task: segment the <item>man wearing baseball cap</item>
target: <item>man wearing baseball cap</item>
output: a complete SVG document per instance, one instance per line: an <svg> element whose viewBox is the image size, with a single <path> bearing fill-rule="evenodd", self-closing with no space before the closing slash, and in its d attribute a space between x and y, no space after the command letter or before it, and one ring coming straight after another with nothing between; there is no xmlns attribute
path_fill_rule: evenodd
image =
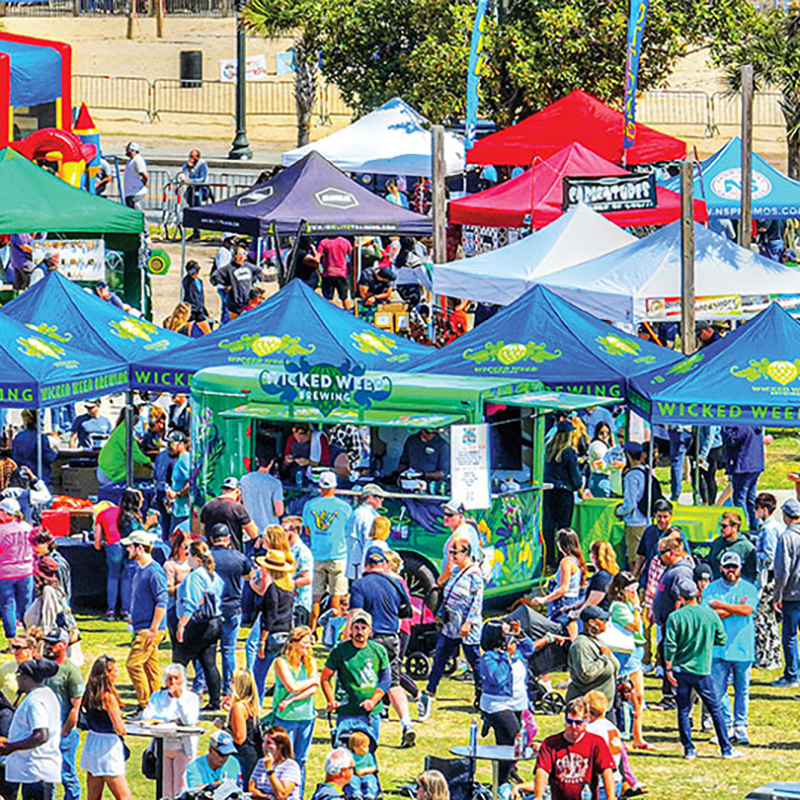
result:
<svg viewBox="0 0 800 800"><path fill-rule="evenodd" d="M221 524L226 526L230 532L232 547L241 552L246 535L247 539L255 539L259 533L258 528L251 518L241 500L241 491L238 479L231 475L223 481L219 496L207 502L200 514L200 521L203 525L206 532L210 532L215 525Z"/></svg>
<svg viewBox="0 0 800 800"><path fill-rule="evenodd" d="M619 669L619 663L612 653L596 638L606 630L610 617L609 612L597 605L585 606L579 617L583 623L583 630L573 642L568 655L568 667L570 682L566 697L567 701L583 696L588 692L594 690L600 691L609 700L609 705L613 704L616 691L615 679Z"/></svg>
<svg viewBox="0 0 800 800"><path fill-rule="evenodd" d="M800 501L793 498L783 503L781 510L786 528L781 534L776 551L774 565L775 580L774 601L775 610L781 613L782 623L782 642L785 666L783 675L770 684L774 686L798 686L800 675L798 671L798 625L800 625Z"/></svg>
<svg viewBox="0 0 800 800"><path fill-rule="evenodd" d="M729 735L735 744L749 745L748 726L748 712L751 670L755 657L755 611L758 605L758 591L753 584L742 578L742 560L739 554L729 550L723 554L720 563L722 577L710 583L702 595L702 604L709 607L719 615L727 636L727 644L714 647L711 670L711 674ZM732 678L734 693L734 705L732 714L728 693L728 682Z"/></svg>
<svg viewBox="0 0 800 800"><path fill-rule="evenodd" d="M380 702L391 686L391 667L385 647L369 640L372 630L372 616L362 609L357 609L350 618L350 639L339 643L331 650L320 677L321 686L327 702L328 712L337 712L337 725L345 720L355 718L368 721L371 725L375 740L378 741L380 722ZM335 695L332 680L335 674L337 681Z"/></svg>
<svg viewBox="0 0 800 800"><path fill-rule="evenodd" d="M186 769L187 788L191 789L212 783L232 780L242 789L241 767L236 756L237 751L232 735L225 730L219 730L210 735L208 753L193 760Z"/></svg>
<svg viewBox="0 0 800 800"><path fill-rule="evenodd" d="M140 152L140 147L138 143L132 141L127 144L126 153L128 160L125 167L123 179L123 194L126 205L131 208L142 210L144 200L146 196L149 177L147 164Z"/></svg>
<svg viewBox="0 0 800 800"><path fill-rule="evenodd" d="M361 576L365 544L370 539L373 523L387 493L378 484L368 483L362 489L361 494L363 501L353 513L349 519L347 527L347 560L346 577L352 582Z"/></svg>
<svg viewBox="0 0 800 800"><path fill-rule="evenodd" d="M113 428L110 420L100 414L100 400L89 400L85 406L85 413L76 417L71 427L70 448L78 447L88 450L95 449L111 432Z"/></svg>
<svg viewBox="0 0 800 800"><path fill-rule="evenodd" d="M163 567L154 560L151 555L156 536L143 530L134 530L129 536L121 540L120 544L127 549L128 558L136 562L131 593L131 624L134 634L126 664L127 671L135 690L139 707L131 717L136 719L140 717L151 695L160 688L161 675L158 660L158 648L165 635L166 627L166 612L168 601L167 578Z"/></svg>
<svg viewBox="0 0 800 800"><path fill-rule="evenodd" d="M455 542L462 541L468 543L472 559L477 563L481 563L483 554L477 529L473 525L466 521L464 505L454 498L441 505L444 524L451 532L443 547L443 559L444 567L437 581L440 586L444 586L450 578L454 568L454 564L451 551Z"/></svg>
<svg viewBox="0 0 800 800"><path fill-rule="evenodd" d="M180 431L171 431L165 438L170 458L174 459L170 484L166 487L165 492L169 505L171 517L170 526L170 533L187 523L189 515L190 505L189 499L191 466L191 457L189 453L189 441L185 434Z"/></svg>
<svg viewBox="0 0 800 800"><path fill-rule="evenodd" d="M310 541L310 547L314 560L313 605L309 626L314 631L318 620L321 600L326 591L331 597L332 606L336 615L341 615L341 597L347 593L347 579L345 574L347 565L347 531L350 518L353 513L352 507L344 500L335 496L338 483L335 472L325 470L319 479L320 496L308 501L303 508L302 517L303 527Z"/></svg>
<svg viewBox="0 0 800 800"><path fill-rule="evenodd" d="M393 577L384 550L374 545L367 548L364 558L365 567L363 575L352 584L350 596L350 609L351 619L360 610L368 611L372 620L372 641L383 646L386 650L391 665L391 686L388 691L389 699L400 719L402 728L401 748L413 747L416 742L416 735L409 713L407 694L400 684L402 661L399 633L401 616L409 618L411 611L411 600L405 588Z"/></svg>
<svg viewBox="0 0 800 800"><path fill-rule="evenodd" d="M741 518L737 512L727 511L722 516L720 523L720 535L711 542L707 560L712 569L714 578L718 580L721 576L721 560L724 554L734 552L740 556L742 575L748 581L755 583L757 576L757 559L754 545L740 532Z"/></svg>

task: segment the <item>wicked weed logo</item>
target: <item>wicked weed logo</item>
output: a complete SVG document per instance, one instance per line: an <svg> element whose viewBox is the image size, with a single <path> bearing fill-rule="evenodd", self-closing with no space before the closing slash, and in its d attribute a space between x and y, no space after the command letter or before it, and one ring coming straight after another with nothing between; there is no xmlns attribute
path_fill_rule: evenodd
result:
<svg viewBox="0 0 800 800"><path fill-rule="evenodd" d="M745 379L751 383L760 379L767 379L785 387L794 382L800 377L800 359L794 361L778 360L771 361L764 358L759 360L749 360L749 367L739 369L733 366L729 372L736 377ZM762 389L772 392L781 391L769 385ZM797 391L797 387L793 387L791 391Z"/></svg>
<svg viewBox="0 0 800 800"><path fill-rule="evenodd" d="M278 396L281 402L316 406L324 416L337 408L344 407L370 408L374 402L383 400L391 396L392 384L389 376L366 376L364 367L346 359L338 366L327 364L310 364L305 358L301 358L298 364L287 363L285 372L262 371L259 376L259 384L265 393Z"/></svg>
<svg viewBox="0 0 800 800"><path fill-rule="evenodd" d="M507 368L522 361L530 362L537 364L560 358L562 354L560 349L548 353L546 345L530 341L526 343L497 341L486 343L478 350L468 349L463 352L462 357L479 365L487 365L479 367L480 371L496 371L500 368L488 366L493 362L498 362ZM528 363L524 365L526 369L534 369Z"/></svg>

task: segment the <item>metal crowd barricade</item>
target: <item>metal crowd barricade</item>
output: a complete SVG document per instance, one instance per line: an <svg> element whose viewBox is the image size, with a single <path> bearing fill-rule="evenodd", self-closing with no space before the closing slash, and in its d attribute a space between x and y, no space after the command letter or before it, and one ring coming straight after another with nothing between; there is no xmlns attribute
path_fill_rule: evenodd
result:
<svg viewBox="0 0 800 800"><path fill-rule="evenodd" d="M72 93L74 98L87 103L90 108L125 111L142 112L147 118L149 122L152 118L151 110L152 102L152 85L148 79L141 77L131 77L100 75L89 75L73 74L72 79Z"/></svg>

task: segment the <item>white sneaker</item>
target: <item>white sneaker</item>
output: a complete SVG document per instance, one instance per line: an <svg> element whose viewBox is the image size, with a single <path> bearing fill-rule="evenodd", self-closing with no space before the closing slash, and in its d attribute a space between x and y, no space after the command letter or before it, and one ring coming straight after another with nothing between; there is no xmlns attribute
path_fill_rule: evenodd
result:
<svg viewBox="0 0 800 800"><path fill-rule="evenodd" d="M737 759L743 757L744 753L740 750L733 748L730 752L726 754L722 754L722 759Z"/></svg>

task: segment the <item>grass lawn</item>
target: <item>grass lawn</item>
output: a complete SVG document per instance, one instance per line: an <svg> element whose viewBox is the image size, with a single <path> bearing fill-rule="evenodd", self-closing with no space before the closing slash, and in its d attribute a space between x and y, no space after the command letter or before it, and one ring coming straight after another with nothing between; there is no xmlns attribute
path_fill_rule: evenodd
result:
<svg viewBox="0 0 800 800"><path fill-rule="evenodd" d="M793 699L798 690L772 688L766 685L779 673L754 671L750 713L752 745L740 761L722 761L717 747L709 745L707 733L696 737L700 758L693 762L684 762L678 738L675 712L648 712L645 717L646 737L658 747L658 752L632 756L634 771L650 788L651 796L673 800L727 800L744 797L751 789L771 780L796 780L797 752L800 748L800 717L797 712L799 702ZM396 783L409 781L421 770L425 755L447 756L449 746L467 743L471 715L472 684L445 679L441 685L431 718L418 727L418 746L411 750L399 750L400 726L394 719L383 726L381 747L378 754L384 789L391 789ZM83 670L86 675L93 658L104 653L120 659L122 669L118 687L125 703L136 703L123 663L131 640L122 623L108 623L93 616L78 614L87 662ZM132 751L128 775L134 799L153 798L155 785L143 778L140 771L141 754L148 741L144 739L129 736L128 743ZM321 705L308 772L308 783L311 788L322 778L322 762L328 750L328 725ZM539 716L538 720L543 736L559 730L560 718ZM646 697L652 702L658 699L660 682L649 678ZM489 784L491 771L485 765L480 767L479 778ZM211 731L213 715L204 715L202 724ZM168 664L169 650L162 648L162 665ZM321 648L316 652L321 664L324 659L325 651ZM207 736L201 740L201 754L207 746ZM242 664L244 656L241 652L236 655ZM525 766L520 773L527 775L529 767ZM320 691L318 703L323 703Z"/></svg>

